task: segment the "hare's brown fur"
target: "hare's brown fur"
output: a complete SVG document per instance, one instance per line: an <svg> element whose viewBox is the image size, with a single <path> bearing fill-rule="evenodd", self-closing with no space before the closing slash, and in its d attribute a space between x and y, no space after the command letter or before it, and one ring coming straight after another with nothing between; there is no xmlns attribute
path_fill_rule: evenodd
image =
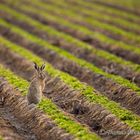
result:
<svg viewBox="0 0 140 140"><path fill-rule="evenodd" d="M43 94L44 93L42 93L45 87L45 83L46 77L44 71L43 71L45 67L45 65L42 65L40 68L35 62L34 65L36 72L32 79L31 84L30 82L30 86L29 88L27 97L28 103L29 104L36 104L40 102L42 98Z"/></svg>

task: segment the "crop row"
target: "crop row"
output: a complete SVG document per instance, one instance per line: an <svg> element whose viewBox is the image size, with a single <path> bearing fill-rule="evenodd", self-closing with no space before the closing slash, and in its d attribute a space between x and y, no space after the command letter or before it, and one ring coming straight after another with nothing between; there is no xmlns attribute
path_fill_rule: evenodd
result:
<svg viewBox="0 0 140 140"><path fill-rule="evenodd" d="M104 72L103 71L92 64L89 63L81 59L79 59L74 56L66 51L59 48L50 44L46 41L31 34L30 34L27 32L13 25L8 23L1 19L0 21L0 25L2 25L9 28L11 31L23 37L28 39L37 44L50 49L54 51L61 56L65 57L70 60L75 62L81 66L82 67L88 68L90 70L94 72L105 76L112 79L116 82L123 85L124 86L131 88L131 89L136 91L140 91L140 89L134 84L129 82L129 81L122 78L118 76L115 76L111 74L106 74L108 73ZM138 65L135 65L131 64L131 67L134 67ZM138 69L139 71L138 67L136 67L138 72ZM123 65L123 60L122 63Z"/></svg>
<svg viewBox="0 0 140 140"><path fill-rule="evenodd" d="M65 51L59 48L54 46L39 38L26 32L19 28L11 24L9 24L5 22L1 18L0 22L1 20L0 24L9 28L11 28L12 32L16 33L23 37L28 39L37 44L48 48L54 51L60 55L61 56L65 57L70 60L75 62L81 66L82 67L88 68L90 70L98 74L100 74L112 79L116 82L118 82L118 83L123 85L124 86L131 88L133 90L138 91L140 90L135 84L131 83L128 81L118 76L113 76L115 75L108 74L104 72L100 69L89 63L83 60L79 59ZM132 65L133 68L136 65Z"/></svg>
<svg viewBox="0 0 140 140"><path fill-rule="evenodd" d="M138 91L139 91L139 89L135 84L131 83L128 81L118 76L113 76L115 75L108 74L104 72L100 69L89 63L83 60L81 60L77 58L72 55L71 55L65 51L62 50L56 47L50 47L51 49L53 48L53 50L58 51L56 52L60 54L61 52L61 55L66 57L76 62L83 67L85 67L92 71L100 74L112 79L117 82L123 85L133 89L133 90ZM25 34L27 33L25 33L19 29L15 27L14 32L20 33L23 37L23 33ZM34 42L36 39L36 44L37 42L42 43L43 41L43 44L41 45L45 46L46 44L46 42L42 40L40 42L40 38L39 41L37 38L33 40ZM43 29L46 31L49 31L45 29L47 29L45 25L45 27L44 26L40 26L45 28ZM49 44L47 44L47 46L52 46ZM3 23L5 23L1 21L1 25ZM39 23L36 25L40 25ZM27 36L26 34L25 37ZM32 38L31 36L30 38ZM21 16L20 17L21 19ZM25 21L25 18L24 19Z"/></svg>
<svg viewBox="0 0 140 140"><path fill-rule="evenodd" d="M135 22L136 23L140 23L139 16L136 15L131 13L128 14L127 12L123 11L121 11L117 9L107 6L103 5L98 1L94 1L94 4L89 3L91 2L86 2L86 3L82 0L78 0L80 1L74 1L76 4L84 8L86 8L92 10L96 9L96 11L109 15L113 15L122 19L126 19L126 20ZM44 1L46 0L41 0ZM51 2L50 0L49 2ZM61 4L61 1L60 2Z"/></svg>
<svg viewBox="0 0 140 140"><path fill-rule="evenodd" d="M84 43L75 39L68 35L61 33L54 29L49 26L44 26L40 23L22 14L20 14L11 9L9 9L9 8L2 5L1 6L1 10L3 9L5 11L11 14L13 15L11 16L14 16L17 20L26 22L33 25L35 27L39 26L40 29L46 31L49 35L54 36L56 36L58 38L64 39L65 41L69 43L74 44L78 47L80 47L84 49L92 51L94 53L99 56L108 60L112 60L113 62L113 60L117 63L122 64L126 66L131 66L129 67L136 69L134 70L138 69L139 66L135 65L135 66L130 63L126 61L124 61L121 59L117 57L116 57L113 55L101 50L93 48L91 46ZM23 18L20 18L21 17ZM113 45L113 42L112 43Z"/></svg>
<svg viewBox="0 0 140 140"><path fill-rule="evenodd" d="M136 0L132 2L132 0L123 1L119 1L109 0L109 2L113 4L124 5L127 7L133 7L134 5L132 4L137 4L138 2L138 0ZM99 0L102 1L106 1L104 0ZM89 0L89 1L90 1L91 0Z"/></svg>
<svg viewBox="0 0 140 140"><path fill-rule="evenodd" d="M74 17L76 16L75 21L80 22L81 20L86 23L92 25L97 28L101 29L112 34L112 35L115 34L125 41L131 44L131 43L135 45L139 45L140 39L140 37L138 35L134 34L131 32L127 32L121 29L111 25L104 23L102 23L106 20L104 19L103 20L102 15L104 18L107 17L105 18L112 21L110 22L113 22L113 18L112 18L104 16L103 16L104 15L99 13L93 12L91 12L87 10L84 11L84 9L80 12L81 14L78 13L77 8L78 7L71 6L70 11L71 12L67 11L71 14L72 18L74 15ZM139 31L139 26L132 27L134 24L133 25L129 24L127 25L131 27L131 29L135 28L135 30ZM33 3L32 2L30 3L38 5L41 2L37 2L39 1L37 0ZM124 22L117 21L122 25L123 25ZM64 10L62 11L66 11L66 10L62 8L59 8L59 9ZM43 7L42 5L44 5L44 7L48 5L48 4L45 5L43 4L40 6ZM57 7L55 8L53 9L58 11L57 8L59 7ZM65 5L65 2L62 2L62 5ZM83 17L83 15L84 14L87 16ZM80 8L79 6L78 10ZM114 18L115 20L117 19L115 18ZM117 22L115 21L114 21L115 23ZM131 41L131 42L128 41L132 40ZM64 12L62 13L65 14ZM90 15L91 17L88 16ZM100 20L98 19L101 18ZM92 20L91 18L92 16Z"/></svg>
<svg viewBox="0 0 140 140"><path fill-rule="evenodd" d="M69 60L77 64L82 68L86 68L91 71L98 74L103 75L108 78L118 82L127 87L127 86L137 91L137 92L139 96L139 88L135 84L131 83L127 80L126 80L121 77L112 75L105 72L84 60L76 58L76 57L61 49L48 43L44 40L25 31L20 28L8 23L2 19L0 19L0 25L8 29L3 36L7 37L5 38L1 36L0 40L2 47L7 48L8 48L8 51L12 52L14 57L14 53L22 57L28 61L29 59L29 62L34 61L35 61L40 64L42 63L43 59L35 55L31 52L27 51L31 49L27 47L31 43L33 43L37 45L42 48L39 49L42 50L46 48L45 47L53 52L55 52L58 56L62 57L66 60ZM76 78L69 75L56 69L51 65L47 62L46 72L53 78L59 77L62 81L73 89L79 91L87 100L88 101L92 103L99 104L103 107L103 106L108 110L114 114L123 122L133 129L133 130L138 131L140 130L139 121L140 123L140 118L132 112L127 110L128 109L123 108L118 104L101 95L102 94L97 94L93 87L87 85L78 81ZM48 114L55 122L58 126L64 129L69 133L73 135L78 139L101 139L95 134L90 132L87 128L88 127L83 127L81 124L77 123L72 119L61 110L53 102L47 98L43 98L42 102L38 105L38 107ZM21 78L14 75L14 73L10 72L11 71L5 69L1 64L0 67L0 71L1 75L5 77L10 83L16 87L18 87L23 94L27 94L27 89L29 85L29 83ZM59 33L55 32L52 27L52 31L51 28L47 28L38 22L35 21L30 18L25 18L29 16L24 17L24 13L19 19L20 14L15 16L19 22L21 18L25 19L27 22L27 26L32 21L31 25L33 25L35 29L39 30L39 28L37 28L38 24L41 29L44 32L48 30L53 32L52 35L50 31L50 35L54 36L55 37L59 37ZM23 37L23 41L24 41L28 44L26 47L28 50L24 49L22 45L20 46L8 41L9 40L12 40L14 42L11 37L7 40L6 38L9 38L5 35L9 32L16 36L18 35L22 37ZM135 64L124 61L124 62L129 63L131 67L135 66L135 68L139 68L139 65L135 65ZM116 57L119 61L120 59L123 63L123 60ZM62 37L66 35L62 33ZM90 49L93 50L95 49ZM2 49L1 52L2 54Z"/></svg>
<svg viewBox="0 0 140 140"><path fill-rule="evenodd" d="M91 46L81 42L65 34L58 32L52 28L48 26L44 27L43 28L42 24L37 23L37 21L33 20L26 16L22 14L19 15L19 14L14 11L10 9L9 9L6 8L8 7L3 7L2 9L2 4L1 6L1 10L4 9L7 10L8 13L11 13L13 17L14 16L17 20L24 21L22 20L24 19L19 17L21 16L25 18L24 22L25 21L35 26L36 26L35 23L36 23L42 27L41 29L46 29L47 33L50 35L58 37L63 38L70 43L78 45L76 46L79 47L84 47L82 48L93 50L93 54L94 53L96 52L99 56L109 60L115 59L116 62L119 63L128 65L130 64L123 62L123 63L120 61L122 60L110 54L103 51L92 48ZM11 11L8 12L8 11L9 10ZM115 44L117 43L115 42L114 42ZM131 48L133 48L132 46Z"/></svg>
<svg viewBox="0 0 140 140"><path fill-rule="evenodd" d="M87 68L86 65L87 64L89 63L83 63L82 60L80 60L76 59L73 55L70 54L65 51L58 48L49 44L43 40L37 37L26 32L19 28L9 24L1 20L0 20L2 25L2 22L4 26L0 27L6 31L8 30L9 31L7 35L6 34L2 34L2 35L10 40L12 40L12 42L14 42L32 51L43 58L48 61L54 65L59 69L65 71L66 68L67 70L66 71L72 75L94 87L97 84L101 84L102 78L98 78L100 79L99 82L88 82L91 80L95 78L98 74L98 72L94 70L95 71L92 71L93 69L89 68L88 71L90 70L92 74L87 73L86 68ZM65 68L62 67L64 66L59 67L64 63L69 64L71 65L74 64L78 66L74 68L80 73L83 72L81 73L87 74L88 79L87 81L87 78L81 78L81 75L74 73L73 74L73 69L69 69L69 67L69 65L65 65ZM106 89L104 85L101 87L104 88L105 95L111 99L110 94L108 93L109 91L114 92L110 89ZM50 60L49 58L50 54L50 52L56 52L54 53L58 56ZM117 83L113 84L113 82L108 79L105 77L103 77L107 80L105 83L108 81L112 82L113 90L117 85ZM129 90L129 92L125 94L131 94L131 92L135 93L134 92ZM33 46L29 44L37 44L32 47L30 46ZM122 104L122 102L126 104L125 101L127 102L126 100L121 102ZM61 64L59 66L58 68L57 63ZM128 107L129 109L131 105L129 101L130 106ZM100 91L101 90L97 88L97 90L98 90ZM19 43L19 40L23 40L21 41ZM56 60L62 60L60 61L56 62L58 61ZM137 99L139 95L138 93L137 97ZM9 28L4 28L4 27L8 27ZM115 99L117 98L114 98L115 102L116 101ZM133 110L135 113L134 107ZM124 86L119 85L122 87ZM121 91L120 96L122 93ZM42 53L39 52L42 51ZM55 64L54 62L55 60ZM92 67L93 68L93 64ZM24 43L25 42L27 43ZM37 51L38 50L40 51ZM44 52L46 53L43 53ZM54 59L55 58L57 59Z"/></svg>
<svg viewBox="0 0 140 140"><path fill-rule="evenodd" d="M84 61L83 60L84 63L79 64L82 66L84 66L86 63L86 67L92 70L93 71L94 71L103 75L109 78L111 78L117 82L123 85L133 89L134 90L139 91L139 88L132 83L131 83L128 81L120 77L109 74L106 73L96 67L95 67L89 63L88 63ZM45 31L47 31L49 30L45 27L43 28L48 30ZM78 63L79 58L77 61ZM39 22L38 24L40 25ZM70 60L69 56L68 57ZM72 57L71 58L72 60Z"/></svg>
<svg viewBox="0 0 140 140"><path fill-rule="evenodd" d="M110 0L107 2L103 0L100 0L100 3L106 5L119 9L123 11L125 11L136 14L137 15L139 15L140 13L139 8L139 4L140 4L139 0L131 1L133 0L124 1L120 2L122 1L116 1Z"/></svg>
<svg viewBox="0 0 140 140"><path fill-rule="evenodd" d="M90 133L89 130L78 123L74 122L75 121L71 119L67 116L60 110L57 107L57 106L52 103L50 99L44 98L40 104L37 106L41 109L45 112L46 112L48 116L53 119L58 126L64 129L71 134L72 134L76 137L82 139L101 139L93 133ZM0 66L0 70L1 76L3 76L8 82L16 87L25 95L27 94L27 90L29 86L29 83L25 80L19 77L14 75L13 73L6 69L1 65ZM21 51L19 47L18 46L17 50ZM1 41L4 39L0 38ZM9 45L10 45L12 46L13 45L9 43ZM15 47L17 47L16 45ZM40 62L41 64L41 61Z"/></svg>
<svg viewBox="0 0 140 140"><path fill-rule="evenodd" d="M74 60L74 59L72 61L76 61L79 65L83 66L83 65L87 67L87 65L90 70L92 70L93 72L99 73L109 78L114 78L112 76L110 77L109 75L106 75L105 73L104 74L102 73L103 72L95 68L95 67L92 66L92 65L90 65L88 63L82 63L82 60L80 64L77 60ZM118 79L118 77L116 77L115 79L117 79L117 82L119 82L122 81L121 84L123 83L124 86L126 86L126 83L125 80L121 80L121 78ZM131 87L132 85L130 82L128 87ZM133 89L135 88L135 90L139 90L139 88L135 88L135 86ZM70 56L67 57L67 58L70 58ZM71 58L72 59L72 57ZM22 34L22 33L21 33ZM37 40L37 39L36 40ZM44 45L45 46L45 45ZM60 51L60 50L59 51ZM88 64L88 65L87 64ZM128 82L127 82L128 83ZM125 84L124 84L125 83Z"/></svg>
<svg viewBox="0 0 140 140"><path fill-rule="evenodd" d="M96 68L91 65L91 69L89 66L88 73L86 69L88 68L85 66L89 64L84 62L83 61L78 59L72 55L63 50L60 49L47 43L47 42L35 36L30 34L15 26L7 23L0 19L1 23L0 29L4 29L6 32L8 29L8 33L4 34L2 33L3 36L7 38L11 41L16 43L32 51L36 54L42 57L46 60L53 64L55 67L59 69L67 72L76 77L80 80L85 82L94 87L95 86L98 84L102 84L102 78L98 78L100 79L99 82L93 82L96 76L99 74ZM113 91L110 89L106 89L105 86L106 84L101 87L104 89L105 95L111 99L112 96L115 97L112 95L110 97L109 90L112 94L114 92L118 92L121 91L117 89L117 91ZM88 79L87 81L87 78L81 78L81 75L74 72L73 73L73 69L77 69L78 73L83 73L87 75ZM105 77L103 78L107 80L106 81L105 83L110 83L110 85L113 84L112 86L114 86L111 88L117 87L117 83L114 83ZM134 95L134 93L133 89L131 92L129 89L128 94L126 91L125 93L121 92L120 93L120 95L125 94L127 94L123 96L127 96L127 95L133 93ZM128 103L127 100L129 97L129 95L126 100L121 102L126 104L127 102L127 106L129 109L132 107L129 100L129 104L130 106L128 107ZM74 64L78 66L70 69L69 70L70 65ZM52 52L57 55L54 57L53 55L53 59L50 59ZM139 107L135 107L133 104L133 108L134 106L137 111ZM101 89L96 87L96 89L100 91L100 90ZM64 62L65 64L65 68L63 68L63 66ZM137 100L139 95L138 93L138 96L135 92L135 95L137 95ZM119 85L123 88L126 88L121 85ZM134 107L132 110L135 112ZM57 63L59 63L59 66L57 66ZM34 44L33 46L29 44ZM61 60L62 61L57 61L57 60ZM91 71L90 75L89 72L89 71ZM116 98L113 99L116 101ZM134 100L131 98L130 96L131 100ZM66 65L66 64L70 64L68 65ZM23 41L18 41L21 40ZM41 51L42 53L39 52ZM50 53L51 51L51 55Z"/></svg>
<svg viewBox="0 0 140 140"><path fill-rule="evenodd" d="M80 12L80 16L81 14L86 16L83 17L89 16L87 17L92 18L99 20L100 22L104 22L118 27L123 29L127 31L131 31L132 32L140 34L138 33L140 33L138 29L140 28L139 24L133 23L124 19L117 17L114 18L114 16L104 14L103 12L99 12L97 11L98 7L98 6L93 4L93 6L95 6L94 10L93 8L91 13L91 9L82 8L84 9ZM53 1L51 1L51 5L57 5L57 9L59 7L65 9L67 9L65 8L71 5L71 10L76 11L74 12L78 12L78 9L82 7L82 6L77 4L77 1L75 5L75 2L71 3L71 1L66 3L65 1L65 4L63 0L59 1L58 3L56 2L55 2L52 4ZM48 3L47 4L48 6Z"/></svg>
<svg viewBox="0 0 140 140"><path fill-rule="evenodd" d="M94 16L91 20L91 18L87 16L88 17L84 17L76 12L72 11L72 7L70 11L68 11L69 14L65 14L68 13L63 11L67 11L64 9L59 16L64 15L62 14L66 15L65 18L66 19L72 20L79 24L85 24L83 25L87 24L90 25L91 28L91 25L93 30L93 26L95 28L101 29L112 34L110 35L114 35L113 34L118 37L120 38L118 39L122 39L127 42L127 40L130 44L132 43L134 45L139 45L140 39L140 37L137 35L130 32L127 32L120 29L114 26L112 26L108 24L101 22L95 19L95 18ZM23 7L21 3L21 6L17 8L20 9L22 9L24 11L29 10L28 7L24 6ZM62 9L61 7L58 11L57 8L59 7L55 8L54 7L54 12L56 9L56 13L61 9L62 11ZM45 4L40 4L42 8L46 6L46 8L48 4L44 5ZM37 2L39 1L37 0L34 3L30 2L37 5L41 2ZM10 0L8 0L7 3L10 3ZM31 3L29 2L28 0L28 3ZM99 15L96 16L99 17ZM131 41L131 42L128 41L132 40ZM100 17L102 16L101 14ZM14 5L16 5L15 3ZM93 11L92 13L94 13ZM133 46L132 48L134 48ZM32 8L33 10L33 7ZM41 8L40 9L41 11Z"/></svg>
<svg viewBox="0 0 140 140"><path fill-rule="evenodd" d="M109 110L114 114L120 119L121 119L125 118L124 122L133 128L133 129L138 130L140 129L139 122L140 121L138 116L135 115L131 112L122 108L117 104L114 102L109 100L105 97L98 94L94 93L94 89L91 87L81 83L75 78L70 76L67 74L59 71L53 68L51 65L47 64L46 70L50 75L54 77L58 77L67 84L71 87L76 90L79 90L80 93L84 95L87 99L88 100L94 103L98 103L100 104ZM15 45L1 37L0 39L1 43L2 44L10 49L15 52L19 54L27 59L31 61L37 61L35 62L41 63L43 60L38 57L34 55L30 52L24 49L19 46ZM127 117L128 115L128 119L126 119ZM20 84L19 82L18 84Z"/></svg>
<svg viewBox="0 0 140 140"><path fill-rule="evenodd" d="M96 123L100 123L99 124L103 130L111 130L113 131L117 129L118 131L123 129L125 131L129 131L130 127L126 125L126 124L122 122L114 115L103 107L98 104L95 104L90 102L77 90L75 90L71 88L58 78L50 77L48 74L46 78L47 81L46 86L44 92L44 96L45 96L50 99L58 106L67 113L71 114L78 122L88 125L91 131L94 131L99 132L100 128L96 128ZM0 58L3 64L5 65L18 75L22 76L24 79L29 80L33 72L32 67L32 63L28 63L30 62L25 58L21 56L9 49L3 46L0 46ZM67 66L67 63L61 62L62 61L66 59L61 59L56 56L52 51L48 50L43 50L42 46L37 47L30 42L30 45L19 43L23 45L22 47L25 45L27 49L34 48L34 50L36 50L40 49L41 53L41 55L44 51L49 53L45 53L48 59L48 54L50 59L53 59L56 64ZM24 42L28 43L26 39L20 38L9 32L9 37L13 35L13 38L18 38L20 42ZM78 105L74 105L75 100L79 101L78 102ZM73 69L73 68L69 62L69 69ZM52 66L55 66L54 62ZM53 58L51 55L53 53ZM109 137L114 138L109 135ZM121 136L117 136L117 138L119 137ZM29 46L31 45L32 47ZM7 55L4 54L6 53ZM14 60L14 65L13 63ZM78 106L78 111L77 109Z"/></svg>
<svg viewBox="0 0 140 140"><path fill-rule="evenodd" d="M83 28L83 27L79 25L77 26L74 24L70 23L67 21L66 20L69 16L71 20L79 21L80 23L83 22L83 23L87 21L87 23L94 26L95 27L100 25L102 21L99 24L98 21L96 25L95 26L96 21L94 21L93 16L91 21L91 17L88 17L86 21L86 18L84 17L78 14L78 16L75 12L69 11L63 12L66 10L62 8L57 6L47 4L45 5L42 3L38 2L38 0L35 0L33 4L31 1L31 4L36 6L39 7L41 13L38 14L41 15L47 19L49 19L60 24L60 23L62 24L63 22L63 26L71 27L73 29L81 31L84 33L86 34L84 35L90 36L94 38L96 38L96 31L92 32L86 28ZM32 9L28 9L24 4L20 7L23 11L25 11L37 14L36 9L32 7L29 7ZM133 51L133 49L135 53L139 52L139 48L135 50L134 46L129 46L129 44L126 48L124 44L124 49L129 49L127 50ZM101 34L100 38L104 38L109 40L111 38L108 38L105 36ZM102 29L104 26L101 25L99 28ZM102 15L96 15L98 17L102 17ZM116 29L117 36L118 34L119 36L119 31L118 33ZM116 30L110 29L110 31L114 31ZM137 37L133 35L132 35L135 39ZM139 25L136 30L138 31L139 27ZM48 13L53 13L53 15L52 15ZM117 45L120 47L123 47L123 45L121 46ZM45 10L45 11L42 9L43 7ZM123 36L126 38L126 35ZM95 14L95 12L91 12L93 13ZM131 24L131 28L133 28L132 26ZM133 41L132 37L131 40L132 41ZM120 24L122 25L121 21ZM109 24L108 27L110 28ZM60 18L61 16L63 17L61 18ZM75 9L77 8L76 6ZM59 15L59 17L58 16L56 15ZM65 16L65 21L64 19ZM63 4L65 4L64 2ZM74 8L73 6L72 8ZM127 32L126 34L128 34ZM95 37L94 35L95 33ZM99 39L98 37L97 39ZM56 2L55 3L56 5ZM64 18L63 16L64 15Z"/></svg>
<svg viewBox="0 0 140 140"><path fill-rule="evenodd" d="M3 137L4 140L18 140L29 139L27 140L34 139L39 139L41 140L45 138L48 139L60 139L65 140L65 139L69 140L73 140L74 136L73 135L68 133L57 125L55 123L48 115L39 109L35 106L26 104L28 103L26 99L17 88L19 88L14 86L10 85L6 79L1 75L0 80L0 98L1 98L5 99L1 101L0 114L0 133ZM4 67L2 66L0 66L0 67Z"/></svg>
<svg viewBox="0 0 140 140"><path fill-rule="evenodd" d="M132 53L132 59L130 56L129 59L126 55L126 59L128 59L134 61L136 60L134 59L137 55L138 58L140 53L140 48L135 47L130 45L128 45L124 43L119 41L119 42L107 37L107 36L104 35L99 33L100 32L93 32L84 27L73 24L67 21L62 18L55 16L55 18L53 15L47 14L47 13L43 11L41 13L41 9L40 8L40 13L38 13L33 7L31 8L29 8L23 5L19 7L21 8L21 9L28 13L33 13L34 15L38 15L38 14L44 18L46 19L46 21L54 22L60 25L61 26L63 26L71 29L72 30L77 30L75 31L80 32L86 37L88 36L94 40L95 39L99 40L102 44L110 45L106 47L104 46L102 46L104 50L112 51L113 48L118 50L122 48L124 52L126 51L128 53L127 51L129 51L129 53ZM50 7L45 6L45 8L50 9L54 12L54 10L57 14L59 10L60 11L61 11L60 9L55 11L54 9L53 11L53 7L49 8ZM61 14L65 13L67 12L62 11ZM113 53L115 53L117 52L113 50ZM76 19L77 19L76 15L75 18ZM53 32L54 34L54 31L52 28ZM43 4L42 8L44 6ZM71 17L74 18L74 16ZM63 21L63 25L62 23ZM114 45L115 43L115 47ZM119 55L121 55L120 53ZM35 4L35 1L34 2Z"/></svg>

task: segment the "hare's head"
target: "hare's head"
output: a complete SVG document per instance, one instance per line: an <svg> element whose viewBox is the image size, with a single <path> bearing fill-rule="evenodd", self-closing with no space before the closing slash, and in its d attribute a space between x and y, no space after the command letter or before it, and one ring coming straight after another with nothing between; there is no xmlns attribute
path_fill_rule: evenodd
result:
<svg viewBox="0 0 140 140"><path fill-rule="evenodd" d="M46 76L44 70L45 68L45 64L43 64L40 68L34 61L34 67L36 71L36 75L38 79L43 80L47 79L46 78Z"/></svg>

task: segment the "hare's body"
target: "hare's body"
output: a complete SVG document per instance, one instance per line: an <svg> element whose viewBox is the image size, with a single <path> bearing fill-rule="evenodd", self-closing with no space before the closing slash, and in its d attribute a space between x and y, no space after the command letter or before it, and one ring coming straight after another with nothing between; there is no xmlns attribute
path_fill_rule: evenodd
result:
<svg viewBox="0 0 140 140"><path fill-rule="evenodd" d="M42 69L37 66L37 65L37 63L35 68L37 67L37 72L34 76L30 84L30 86L28 92L27 98L28 102L28 104L36 104L40 102L42 98L43 94L44 93L42 93L45 87L45 74L43 72L43 67Z"/></svg>
<svg viewBox="0 0 140 140"><path fill-rule="evenodd" d="M39 80L34 78L31 83L29 89L27 97L29 104L33 104L31 103L38 104L36 103L40 102L41 98L42 98L42 94L43 88L41 85L40 81L37 81Z"/></svg>

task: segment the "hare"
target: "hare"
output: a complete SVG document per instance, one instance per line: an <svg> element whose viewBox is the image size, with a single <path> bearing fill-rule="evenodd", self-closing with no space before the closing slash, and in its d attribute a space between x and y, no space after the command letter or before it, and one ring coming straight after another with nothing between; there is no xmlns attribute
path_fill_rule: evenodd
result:
<svg viewBox="0 0 140 140"><path fill-rule="evenodd" d="M36 71L35 75L34 75L30 84L29 90L28 91L27 98L28 104L36 104L40 102L42 98L43 94L44 93L42 93L45 87L46 76L44 71L45 67L45 64L43 64L40 68L34 61L34 67Z"/></svg>

